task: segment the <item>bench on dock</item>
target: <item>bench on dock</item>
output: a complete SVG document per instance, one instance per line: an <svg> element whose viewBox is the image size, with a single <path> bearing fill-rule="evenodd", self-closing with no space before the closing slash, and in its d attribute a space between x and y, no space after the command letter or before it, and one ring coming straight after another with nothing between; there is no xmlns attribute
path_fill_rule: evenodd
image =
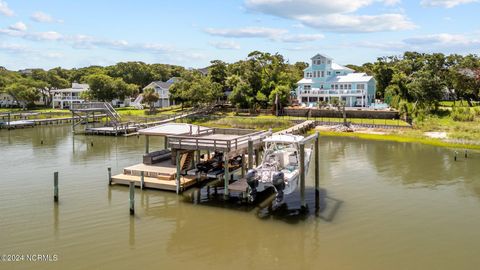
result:
<svg viewBox="0 0 480 270"><path fill-rule="evenodd" d="M166 160L170 159L172 155L170 150L164 149L162 150L153 152L143 155L143 163L149 165L160 162Z"/></svg>

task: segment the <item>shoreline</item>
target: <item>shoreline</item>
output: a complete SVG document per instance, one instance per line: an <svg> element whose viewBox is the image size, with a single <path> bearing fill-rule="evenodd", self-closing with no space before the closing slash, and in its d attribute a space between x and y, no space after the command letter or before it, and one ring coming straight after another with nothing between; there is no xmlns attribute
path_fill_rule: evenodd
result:
<svg viewBox="0 0 480 270"><path fill-rule="evenodd" d="M318 126L314 131L319 131L320 136L337 137L344 137L357 138L366 140L387 141L399 142L414 143L420 143L422 144L440 147L453 148L480 150L480 144L466 143L448 141L443 139L438 138L420 137L410 136L404 133L396 134L390 132L375 130L367 131L363 130L363 131L348 132L336 131L330 130L331 127L323 126Z"/></svg>

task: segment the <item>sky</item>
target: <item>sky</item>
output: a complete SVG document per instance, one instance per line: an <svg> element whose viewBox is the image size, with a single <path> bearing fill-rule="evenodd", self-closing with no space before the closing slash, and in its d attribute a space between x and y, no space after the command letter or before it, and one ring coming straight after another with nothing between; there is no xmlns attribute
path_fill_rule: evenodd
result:
<svg viewBox="0 0 480 270"><path fill-rule="evenodd" d="M250 0L161 0L94 0L71 1L65 0L0 0L0 65L12 70L28 68L42 68L47 69L59 66L66 68L75 68L93 65L109 65L124 61L138 61L181 65L185 67L199 68L207 66L211 60L219 59L230 63L246 58L249 52L256 50L281 54L291 63L302 61L306 62L317 53L328 55L341 64L361 64L375 61L377 57L402 54L406 50L463 54L480 54L480 0Z"/></svg>

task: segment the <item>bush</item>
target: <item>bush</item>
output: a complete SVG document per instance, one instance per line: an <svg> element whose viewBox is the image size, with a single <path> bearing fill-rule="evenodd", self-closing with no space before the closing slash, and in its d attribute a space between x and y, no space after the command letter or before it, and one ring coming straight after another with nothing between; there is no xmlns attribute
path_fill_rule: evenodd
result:
<svg viewBox="0 0 480 270"><path fill-rule="evenodd" d="M465 122L470 121L474 121L475 116L476 114L476 110L470 110L470 108L460 107L458 108L454 108L452 111L452 119L455 121L460 121Z"/></svg>

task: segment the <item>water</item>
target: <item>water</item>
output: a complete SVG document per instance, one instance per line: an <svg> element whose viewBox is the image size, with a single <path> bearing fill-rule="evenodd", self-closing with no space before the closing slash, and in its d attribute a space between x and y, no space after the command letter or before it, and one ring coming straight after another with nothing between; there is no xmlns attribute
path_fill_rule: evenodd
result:
<svg viewBox="0 0 480 270"><path fill-rule="evenodd" d="M453 162L453 150L413 144L368 141L344 138L321 138L321 186L330 198L343 202L330 222L311 214L295 223L276 217L259 218L258 209L226 208L190 203L173 193L150 190L136 192L136 216L131 218L128 212L128 187L107 185L107 167L117 174L123 167L140 162L144 147L143 138L72 136L69 126L44 127L0 132L0 254L54 254L59 257L57 262L0 263L0 269L131 269L180 269L347 269L475 269L479 266L480 232L480 153L471 152L469 158ZM60 171L60 202L57 207L53 202L53 171ZM163 142L159 139L151 141L151 146L163 147ZM313 186L313 169L309 173L307 186Z"/></svg>

